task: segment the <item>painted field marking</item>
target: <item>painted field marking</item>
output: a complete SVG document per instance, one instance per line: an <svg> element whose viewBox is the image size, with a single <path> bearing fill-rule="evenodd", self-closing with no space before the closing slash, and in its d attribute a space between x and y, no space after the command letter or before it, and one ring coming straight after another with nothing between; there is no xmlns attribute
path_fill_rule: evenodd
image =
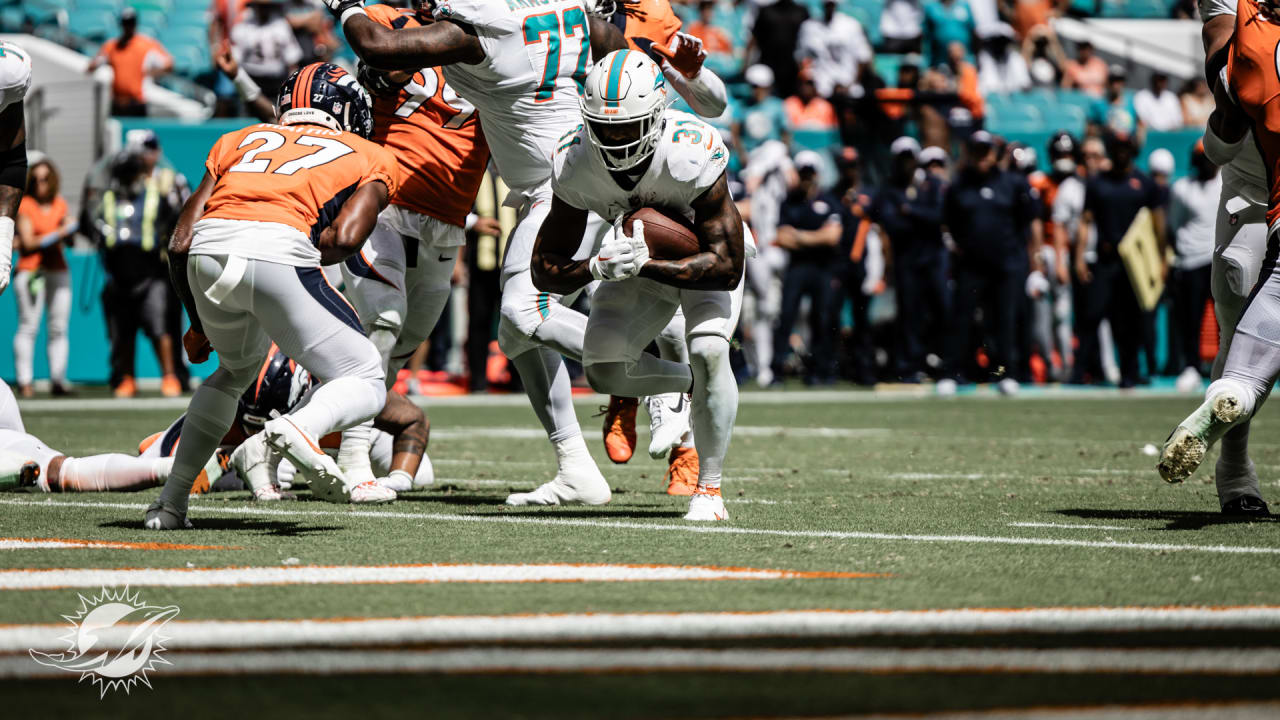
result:
<svg viewBox="0 0 1280 720"><path fill-rule="evenodd" d="M734 435L738 437L767 438L796 438L851 439L885 437L893 433L887 428L792 427L782 426L761 426L741 425L734 428ZM492 438L533 440L546 438L545 430L535 427L488 427L467 427L445 428L432 431L432 437L447 440L488 439Z"/></svg>
<svg viewBox="0 0 1280 720"><path fill-rule="evenodd" d="M244 506L232 506L211 502L207 505L196 500L192 506L197 516L201 513L285 517L364 517L408 520L602 528L665 532L683 532L701 534L856 540L883 540L937 543L1016 545L1131 550L1147 552L1182 551L1222 554L1280 555L1280 547L1152 543L977 535L948 535L866 532L862 531L786 530L741 527L719 524L667 524L571 518L538 517L521 514L490 516L347 509L339 510L293 510ZM149 506L139 503L111 503L92 501L52 501L34 502L15 499L0 499L0 504L39 509L79 507L143 511Z"/></svg>
<svg viewBox="0 0 1280 720"><path fill-rule="evenodd" d="M171 663L156 675L294 674L323 675L356 672L399 673L596 673L713 671L730 672L808 672L815 671L859 673L1126 674L1272 676L1280 672L1280 649L1239 649L1215 650L1184 648L1158 649L902 649L898 648L756 649L685 649L681 648L599 649L482 648L427 650L302 650L237 651L213 653L170 651L165 657ZM0 678L65 677L65 671L40 665L23 656L0 657Z"/></svg>
<svg viewBox="0 0 1280 720"><path fill-rule="evenodd" d="M408 564L373 566L283 566L203 568L64 568L0 570L0 590L37 590L118 586L141 587L246 587L250 586L382 584L615 582L757 580L819 579L855 579L886 577L880 574L839 572L819 572L725 567L618 564Z"/></svg>
<svg viewBox="0 0 1280 720"><path fill-rule="evenodd" d="M1007 525L1011 527L1041 528L1082 529L1113 530L1128 530L1133 531L1145 529L1144 528L1112 525L1084 524L1076 524L1045 522L1012 522Z"/></svg>
<svg viewBox="0 0 1280 720"><path fill-rule="evenodd" d="M0 539L0 550L45 549L111 549L134 550L222 550L243 549L237 546L222 546L143 542L108 541L85 539L45 538L27 538L5 537Z"/></svg>
<svg viewBox="0 0 1280 720"><path fill-rule="evenodd" d="M1280 606L1243 606L1239 607L1081 607L1013 609L987 608L905 611L827 610L685 613L572 613L564 614L267 620L174 620L165 625L167 648L178 650L377 647L479 644L688 641L784 638L800 641L896 636L1024 634L1055 635L1148 632L1221 631L1280 631ZM66 624L0 625L0 653L25 653L28 648L49 651L65 648ZM95 646L107 649L124 648L136 626L122 624L97 630Z"/></svg>

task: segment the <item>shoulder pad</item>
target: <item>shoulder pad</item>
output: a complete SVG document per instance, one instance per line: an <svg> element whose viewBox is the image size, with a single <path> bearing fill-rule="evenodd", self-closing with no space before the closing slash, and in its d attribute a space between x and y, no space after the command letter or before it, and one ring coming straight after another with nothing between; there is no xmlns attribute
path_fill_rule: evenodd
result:
<svg viewBox="0 0 1280 720"><path fill-rule="evenodd" d="M720 132L704 121L684 113L673 113L672 120L664 130L663 140L669 147L665 157L666 171L676 182L696 184L700 188L710 187L727 168L729 155Z"/></svg>
<svg viewBox="0 0 1280 720"><path fill-rule="evenodd" d="M31 59L27 51L9 42L0 41L0 110L23 100L31 85L32 79Z"/></svg>
<svg viewBox="0 0 1280 720"><path fill-rule="evenodd" d="M1207 21L1214 17L1221 15L1236 16L1236 4L1235 0L1198 0L1199 11L1202 21Z"/></svg>

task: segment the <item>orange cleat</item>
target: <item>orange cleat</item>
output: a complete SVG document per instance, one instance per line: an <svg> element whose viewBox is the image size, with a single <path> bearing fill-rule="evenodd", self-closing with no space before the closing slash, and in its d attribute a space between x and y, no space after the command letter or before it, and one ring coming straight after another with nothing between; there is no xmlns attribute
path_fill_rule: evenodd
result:
<svg viewBox="0 0 1280 720"><path fill-rule="evenodd" d="M176 375L169 374L162 377L161 392L164 397L178 397L182 395L183 389L181 384Z"/></svg>
<svg viewBox="0 0 1280 720"><path fill-rule="evenodd" d="M693 447L678 447L672 448L669 458L669 466L664 478L667 482L667 494L675 496L689 496L694 494L698 481L700 464L698 454Z"/></svg>
<svg viewBox="0 0 1280 720"><path fill-rule="evenodd" d="M136 394L136 384L132 376L125 376L113 391L116 398L133 398Z"/></svg>
<svg viewBox="0 0 1280 720"><path fill-rule="evenodd" d="M637 444L636 425L637 399L611 396L609 406L601 409L605 417L603 426L604 444L610 460L617 464L627 463L631 458Z"/></svg>

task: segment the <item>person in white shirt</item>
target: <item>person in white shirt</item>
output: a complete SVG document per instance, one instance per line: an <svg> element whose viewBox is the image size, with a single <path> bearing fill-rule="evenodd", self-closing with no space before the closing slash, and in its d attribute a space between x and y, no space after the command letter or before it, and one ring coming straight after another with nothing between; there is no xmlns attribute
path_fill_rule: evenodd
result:
<svg viewBox="0 0 1280 720"><path fill-rule="evenodd" d="M1172 277L1174 305L1174 326L1179 339L1184 369L1178 377L1176 386L1180 391L1193 392L1201 388L1200 330L1206 303L1210 295L1211 270L1214 248L1214 228L1222 185L1222 180L1217 167L1205 157L1203 143L1198 141L1190 154L1193 173L1176 181L1172 186L1169 215L1169 227L1174 239L1175 258Z"/></svg>
<svg viewBox="0 0 1280 720"><path fill-rule="evenodd" d="M883 51L891 53L908 53L921 51L924 18L920 0L888 0L881 13L880 24Z"/></svg>
<svg viewBox="0 0 1280 720"><path fill-rule="evenodd" d="M264 96L271 98L276 97L280 85L297 67L303 58L303 52L283 11L283 4L275 0L251 0L246 12L230 31L230 40L235 58L240 65L261 89Z"/></svg>
<svg viewBox="0 0 1280 720"><path fill-rule="evenodd" d="M1134 110L1140 122L1150 129L1160 131L1174 130L1183 127L1183 117L1181 104L1176 94L1168 88L1169 77L1160 71L1152 74L1150 88L1139 90L1133 97Z"/></svg>
<svg viewBox="0 0 1280 720"><path fill-rule="evenodd" d="M823 14L821 18L811 18L802 24L797 46L797 60L802 62L808 60L812 62L813 80L821 97L828 98L836 91L847 92L857 84L862 68L873 60L873 51L860 22L849 15L837 11L838 3L833 0L826 0L823 5Z"/></svg>
<svg viewBox="0 0 1280 720"><path fill-rule="evenodd" d="M1009 94L1024 91L1031 87L1032 81L1026 60L1014 45L1014 33L1011 26L1003 23L993 29L991 36L984 40L982 48L978 55L979 92L984 96L995 94Z"/></svg>

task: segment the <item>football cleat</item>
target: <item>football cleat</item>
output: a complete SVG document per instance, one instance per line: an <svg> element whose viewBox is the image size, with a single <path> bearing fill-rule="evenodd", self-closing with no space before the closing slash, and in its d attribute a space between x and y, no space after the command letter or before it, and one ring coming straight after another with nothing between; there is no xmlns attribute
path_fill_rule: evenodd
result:
<svg viewBox="0 0 1280 720"><path fill-rule="evenodd" d="M631 458L637 444L636 423L637 399L611 396L609 406L600 410L604 415L603 435L606 452L611 461L617 464L627 463Z"/></svg>
<svg viewBox="0 0 1280 720"><path fill-rule="evenodd" d="M356 504L378 504L394 502L398 496L394 490L375 481L366 481L358 484L351 488L349 494L349 502Z"/></svg>
<svg viewBox="0 0 1280 720"><path fill-rule="evenodd" d="M405 479L399 475L388 475L388 476L376 478L375 482L379 485L389 489L396 493L407 492L415 488L411 479Z"/></svg>
<svg viewBox="0 0 1280 720"><path fill-rule="evenodd" d="M1243 415L1244 403L1233 389L1225 389L1204 401L1197 409L1177 426L1166 441L1157 466L1158 472L1165 481L1171 483L1180 483L1195 472L1203 460L1209 448L1221 438Z"/></svg>
<svg viewBox="0 0 1280 720"><path fill-rule="evenodd" d="M700 466L698 454L694 448L686 447L676 447L671 449L669 460L669 465L664 477L667 484L666 493L673 496L689 496L694 494L697 486Z"/></svg>
<svg viewBox="0 0 1280 720"><path fill-rule="evenodd" d="M156 500L147 509L144 520L144 528L151 530L165 530L190 529L194 527L186 517L186 512L173 507L160 500Z"/></svg>
<svg viewBox="0 0 1280 720"><path fill-rule="evenodd" d="M650 438L649 453L652 458L657 459L661 458L682 441L690 429L690 400L685 393L668 393L645 398L646 408L650 416Z"/></svg>
<svg viewBox="0 0 1280 720"><path fill-rule="evenodd" d="M511 506L549 506L567 504L604 505L611 500L611 491L605 478L597 471L593 474L588 472L572 475L561 472L551 481L540 486L531 492L510 494L504 503Z"/></svg>
<svg viewBox="0 0 1280 720"><path fill-rule="evenodd" d="M1243 495L1225 503L1221 507L1222 514L1228 516L1246 516L1265 517L1270 515L1268 504L1259 497L1251 495Z"/></svg>
<svg viewBox="0 0 1280 720"><path fill-rule="evenodd" d="M1241 516L1254 516L1254 518L1266 518L1271 515L1271 510L1263 499L1255 495L1243 495L1222 503L1222 515Z"/></svg>
<svg viewBox="0 0 1280 720"><path fill-rule="evenodd" d="M725 521L729 519L719 488L698 488L691 498L688 513L684 516L684 520L702 522Z"/></svg>
<svg viewBox="0 0 1280 720"><path fill-rule="evenodd" d="M35 463L27 455L0 450L0 488L22 488L35 487L46 493L50 491L46 478L42 476L39 464Z"/></svg>
<svg viewBox="0 0 1280 720"><path fill-rule="evenodd" d="M296 469L307 481L313 495L324 501L343 504L350 502L351 488L334 460L328 456L308 433L297 426L289 416L284 415L269 421L264 425L262 433L268 446L292 463Z"/></svg>
<svg viewBox="0 0 1280 720"><path fill-rule="evenodd" d="M296 499L294 495L283 491L277 481L277 472L281 459L267 444L264 433L258 433L241 444L231 455L231 464L257 501L275 501Z"/></svg>

